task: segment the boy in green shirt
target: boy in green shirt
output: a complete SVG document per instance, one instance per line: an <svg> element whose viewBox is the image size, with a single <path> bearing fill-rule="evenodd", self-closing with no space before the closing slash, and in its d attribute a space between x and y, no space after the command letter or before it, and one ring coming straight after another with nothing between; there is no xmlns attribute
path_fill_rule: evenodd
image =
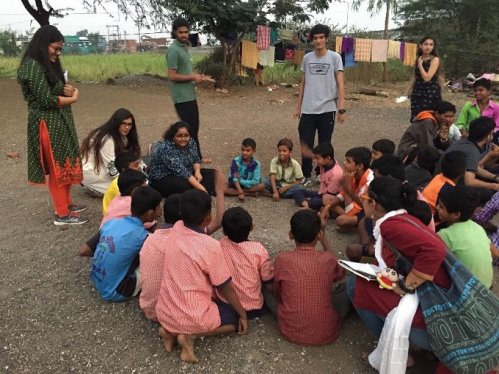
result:
<svg viewBox="0 0 499 374"><path fill-rule="evenodd" d="M499 130L499 104L493 102L490 98L492 84L490 80L483 78L474 81L473 88L475 99L471 102L467 102L462 109L458 118L456 125L464 136L467 136L469 130L470 122L475 119L479 118L481 116L492 118L496 125L494 132Z"/></svg>
<svg viewBox="0 0 499 374"><path fill-rule="evenodd" d="M441 221L446 222L450 226L439 231L438 234L454 254L470 271L481 283L490 288L493 280L492 257L491 253L493 245L482 227L470 219L479 202L477 193L470 187L458 185L454 187L449 186L441 190L436 208Z"/></svg>

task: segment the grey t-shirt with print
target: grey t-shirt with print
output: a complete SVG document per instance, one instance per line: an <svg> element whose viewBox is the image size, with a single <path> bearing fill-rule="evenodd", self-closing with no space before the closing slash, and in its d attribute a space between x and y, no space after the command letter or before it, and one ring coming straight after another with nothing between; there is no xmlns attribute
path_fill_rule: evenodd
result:
<svg viewBox="0 0 499 374"><path fill-rule="evenodd" d="M324 56L317 56L313 51L306 54L303 59L301 67L301 71L305 73L305 84L302 104L301 113L306 114L320 114L337 110L336 101L338 93L336 78L336 73L343 70L343 66L341 57L338 53L328 50Z"/></svg>

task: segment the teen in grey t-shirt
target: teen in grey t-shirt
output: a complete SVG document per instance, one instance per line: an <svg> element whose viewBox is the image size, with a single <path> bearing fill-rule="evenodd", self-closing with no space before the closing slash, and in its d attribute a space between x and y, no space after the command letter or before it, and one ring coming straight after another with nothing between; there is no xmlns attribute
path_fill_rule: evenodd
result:
<svg viewBox="0 0 499 374"><path fill-rule="evenodd" d="M317 131L319 144L324 142L331 143L335 120L343 124L345 118L345 101L343 67L340 54L327 49L327 42L330 31L329 27L320 24L313 27L310 33L310 37L314 47L314 51L306 54L301 65L302 75L297 106L293 115L300 120L298 129L302 150L311 150L314 146L315 137ZM309 184L312 170L312 159L307 156L306 152L302 152L302 168L305 177L303 181L304 186Z"/></svg>

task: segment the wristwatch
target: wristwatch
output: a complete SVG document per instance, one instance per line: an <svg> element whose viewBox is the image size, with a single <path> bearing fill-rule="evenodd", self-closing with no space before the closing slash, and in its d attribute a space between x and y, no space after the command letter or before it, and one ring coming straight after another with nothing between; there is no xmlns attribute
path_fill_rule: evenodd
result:
<svg viewBox="0 0 499 374"><path fill-rule="evenodd" d="M345 114L346 113L346 109L339 109L338 112L340 114Z"/></svg>

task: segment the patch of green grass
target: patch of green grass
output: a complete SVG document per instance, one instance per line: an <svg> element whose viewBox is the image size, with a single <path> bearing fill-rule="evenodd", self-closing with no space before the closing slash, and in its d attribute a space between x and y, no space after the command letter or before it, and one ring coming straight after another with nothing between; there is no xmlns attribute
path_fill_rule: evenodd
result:
<svg viewBox="0 0 499 374"><path fill-rule="evenodd" d="M102 82L110 78L114 78L136 74L166 75L166 62L164 53L154 52L144 53L114 54L68 55L63 55L62 60L63 68L68 70L70 81L83 81ZM358 63L353 67L345 70L346 80L350 82L368 84L381 83L383 67L381 63ZM285 63L277 63L272 67L265 67L263 71L265 83L298 83L302 72L290 62ZM387 82L406 81L410 79L412 71L411 67L404 66L400 61L391 59L387 62ZM0 77L15 78L20 59L16 57L6 57L0 56ZM193 65L207 56L193 54Z"/></svg>
<svg viewBox="0 0 499 374"><path fill-rule="evenodd" d="M20 59L21 58L14 57L10 57L0 56L0 77L2 77L15 78L17 74L17 70L19 65Z"/></svg>
<svg viewBox="0 0 499 374"><path fill-rule="evenodd" d="M63 69L67 70L70 80L77 81L87 81L100 82L105 81L109 78L115 78L135 74L166 75L166 61L164 53L135 53L133 54L101 54L79 55L63 55L61 59L62 61ZM12 58L0 57L0 77L15 77L20 60L20 58ZM193 61L200 60L203 56L193 55Z"/></svg>

